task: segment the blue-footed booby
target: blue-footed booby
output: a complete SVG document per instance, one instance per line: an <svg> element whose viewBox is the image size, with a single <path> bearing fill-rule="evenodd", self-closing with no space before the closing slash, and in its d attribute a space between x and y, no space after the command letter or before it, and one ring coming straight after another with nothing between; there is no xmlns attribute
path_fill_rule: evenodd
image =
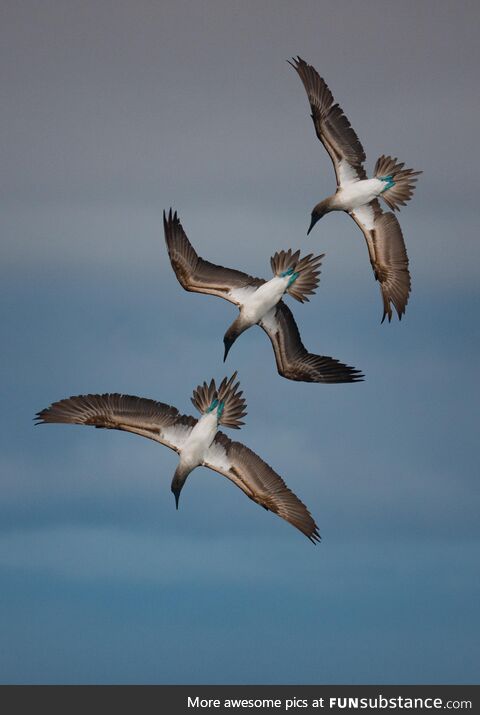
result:
<svg viewBox="0 0 480 715"><path fill-rule="evenodd" d="M79 424L126 431L151 439L172 449L179 454L179 462L174 474L171 486L178 510L179 495L188 476L199 465L213 470L228 478L250 498L266 509L275 513L298 529L314 543L320 541L319 529L306 507L286 485L282 478L254 452L241 443L233 441L218 429L219 425L239 429L243 423L240 419L246 415L246 401L236 381L236 371L230 379L224 378L217 388L214 380L199 386L193 392L192 402L202 416L198 420L192 416L180 414L176 408L150 399L120 394L91 394L75 396L54 403L36 414L37 424L54 423Z"/></svg>
<svg viewBox="0 0 480 715"><path fill-rule="evenodd" d="M240 314L224 334L224 360L236 339L247 329L256 324L260 326L270 338L274 351L279 374L291 380L325 383L337 383L356 382L362 380L363 376L359 371L332 358L308 353L301 341L300 335L292 313L282 299L285 292L301 302L309 300L307 296L314 293L319 281L319 269L323 254L319 256L308 255L300 259L300 251L279 251L270 259L274 277L268 281L250 276L245 273L213 264L198 256L188 239L177 215L170 210L168 216L164 213L164 232L170 260L178 280L185 290L210 294L221 297L233 303L239 308Z"/></svg>
<svg viewBox="0 0 480 715"><path fill-rule="evenodd" d="M382 198L393 211L398 210L412 197L415 186L416 177L423 172L406 169L397 159L382 155L376 162L373 178L369 179L363 166L366 156L361 143L340 106L336 103L328 86L313 67L298 57L290 62L301 78L307 93L316 134L326 149L334 165L337 183L336 193L318 203L312 210L307 236L318 220L331 211L344 211L350 215L364 234L367 244L371 263L375 277L380 283L384 310L382 321L387 317L391 321L393 304L400 320L404 313L408 301L411 285L406 248L398 220L392 212L384 213L377 198Z"/></svg>

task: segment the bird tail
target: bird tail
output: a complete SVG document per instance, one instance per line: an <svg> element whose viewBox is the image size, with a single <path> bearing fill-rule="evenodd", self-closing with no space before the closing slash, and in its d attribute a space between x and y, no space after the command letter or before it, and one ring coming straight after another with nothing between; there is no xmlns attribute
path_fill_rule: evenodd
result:
<svg viewBox="0 0 480 715"><path fill-rule="evenodd" d="M395 158L382 155L376 162L374 173L375 177L380 179L386 182L386 187L382 192L381 196L389 207L393 210L398 210L409 201L413 194L415 187L416 177L423 172L410 169L404 169L404 162L400 162Z"/></svg>
<svg viewBox="0 0 480 715"><path fill-rule="evenodd" d="M240 384L239 382L234 383L237 373L236 371L230 379L224 378L217 389L214 379L212 379L209 385L205 382L194 390L191 400L200 413L204 414L216 408L220 405L219 418L219 423L225 426L238 429L245 423L240 420L246 415L246 402L242 391L238 391Z"/></svg>
<svg viewBox="0 0 480 715"><path fill-rule="evenodd" d="M294 254L290 248L288 251L282 251L278 252L270 259L273 273L277 276L281 276L292 275L292 280L287 289L287 291L292 297L301 302L309 301L308 295L314 294L319 282L320 268L321 262L324 254L317 256L310 254L301 258L299 249Z"/></svg>

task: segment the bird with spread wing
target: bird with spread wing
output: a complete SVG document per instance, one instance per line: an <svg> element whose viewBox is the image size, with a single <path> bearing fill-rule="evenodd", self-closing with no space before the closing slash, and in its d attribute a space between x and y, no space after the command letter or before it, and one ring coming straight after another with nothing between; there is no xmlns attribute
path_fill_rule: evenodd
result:
<svg viewBox="0 0 480 715"><path fill-rule="evenodd" d="M407 253L400 225L393 212L383 212L378 199L382 198L391 210L398 210L412 197L418 175L422 172L404 168L404 163L383 154L376 162L373 178L369 179L363 165L366 159L365 153L361 143L340 106L336 103L328 86L315 69L298 56L290 62L300 77L306 90L316 133L333 162L337 183L336 193L319 202L312 211L310 224L307 235L324 215L332 211L343 211L349 214L364 234L374 275L380 284L384 311L382 321L387 317L391 321L393 304L400 320L405 311L411 288Z"/></svg>
<svg viewBox="0 0 480 715"><path fill-rule="evenodd" d="M307 255L301 259L299 251L279 251L270 259L274 277L268 281L253 277L240 271L216 265L199 257L188 239L177 215L170 209L168 216L164 213L164 233L171 264L182 287L188 291L211 294L225 299L236 305L241 312L225 333L224 340L224 361L233 344L240 334L254 325L259 325L267 334L271 341L274 351L279 374L288 379L300 381L324 383L341 383L362 381L363 376L359 371L330 357L317 355L308 352L302 343L298 329L292 313L282 299L286 292L300 302L309 301L308 296L314 293L319 281L318 275L323 254L319 256Z"/></svg>
<svg viewBox="0 0 480 715"><path fill-rule="evenodd" d="M288 487L280 476L254 452L240 442L233 441L217 428L221 425L239 430L246 412L246 403L234 372L230 379L224 378L217 388L213 378L209 384L205 382L194 390L192 402L202 416L198 420L192 416L180 414L176 408L150 399L120 394L91 394L75 396L56 402L36 414L37 424L60 423L90 425L95 427L127 431L153 440L168 447L179 454L179 462L174 474L171 486L178 507L180 493L189 474L198 466L204 466L228 478L256 503L273 512L295 527L314 543L321 540L317 525L306 507Z"/></svg>

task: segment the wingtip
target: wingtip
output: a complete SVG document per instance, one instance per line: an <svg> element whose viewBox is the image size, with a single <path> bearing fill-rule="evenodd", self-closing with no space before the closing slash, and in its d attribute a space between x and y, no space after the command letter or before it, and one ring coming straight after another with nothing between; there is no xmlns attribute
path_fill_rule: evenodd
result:
<svg viewBox="0 0 480 715"><path fill-rule="evenodd" d="M163 219L164 231L166 232L167 229L169 224L171 223L172 209L170 208L168 212L168 215L164 208L163 213Z"/></svg>
<svg viewBox="0 0 480 715"><path fill-rule="evenodd" d="M322 540L319 532L317 528L309 535L307 535L307 537L311 542L314 546L321 543Z"/></svg>
<svg viewBox="0 0 480 715"><path fill-rule="evenodd" d="M37 426L41 424L45 424L47 423L44 418L45 416L46 411L45 409L36 413L32 420L34 422L34 426Z"/></svg>
<svg viewBox="0 0 480 715"><path fill-rule="evenodd" d="M288 64L290 64L298 73L299 66L302 64L306 64L304 60L298 55L296 56L286 60Z"/></svg>
<svg viewBox="0 0 480 715"><path fill-rule="evenodd" d="M179 223L179 219L177 214L177 210L173 211L172 207L170 207L167 214L165 210L164 209L163 214L164 226L168 226L166 225L174 223Z"/></svg>

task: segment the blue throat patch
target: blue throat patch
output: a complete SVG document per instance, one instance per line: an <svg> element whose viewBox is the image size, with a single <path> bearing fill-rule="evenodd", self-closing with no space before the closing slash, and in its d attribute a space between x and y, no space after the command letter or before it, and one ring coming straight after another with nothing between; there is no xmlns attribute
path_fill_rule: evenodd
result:
<svg viewBox="0 0 480 715"><path fill-rule="evenodd" d="M393 179L393 175L387 175L389 176L382 177L378 177L381 181L386 182L386 186L382 189L382 193L387 190L393 187L396 183Z"/></svg>
<svg viewBox="0 0 480 715"><path fill-rule="evenodd" d="M288 270L284 271L279 275L282 277L291 276L291 277L288 283L287 288L291 286L299 276L299 272L294 272L293 266L292 268L291 266Z"/></svg>

